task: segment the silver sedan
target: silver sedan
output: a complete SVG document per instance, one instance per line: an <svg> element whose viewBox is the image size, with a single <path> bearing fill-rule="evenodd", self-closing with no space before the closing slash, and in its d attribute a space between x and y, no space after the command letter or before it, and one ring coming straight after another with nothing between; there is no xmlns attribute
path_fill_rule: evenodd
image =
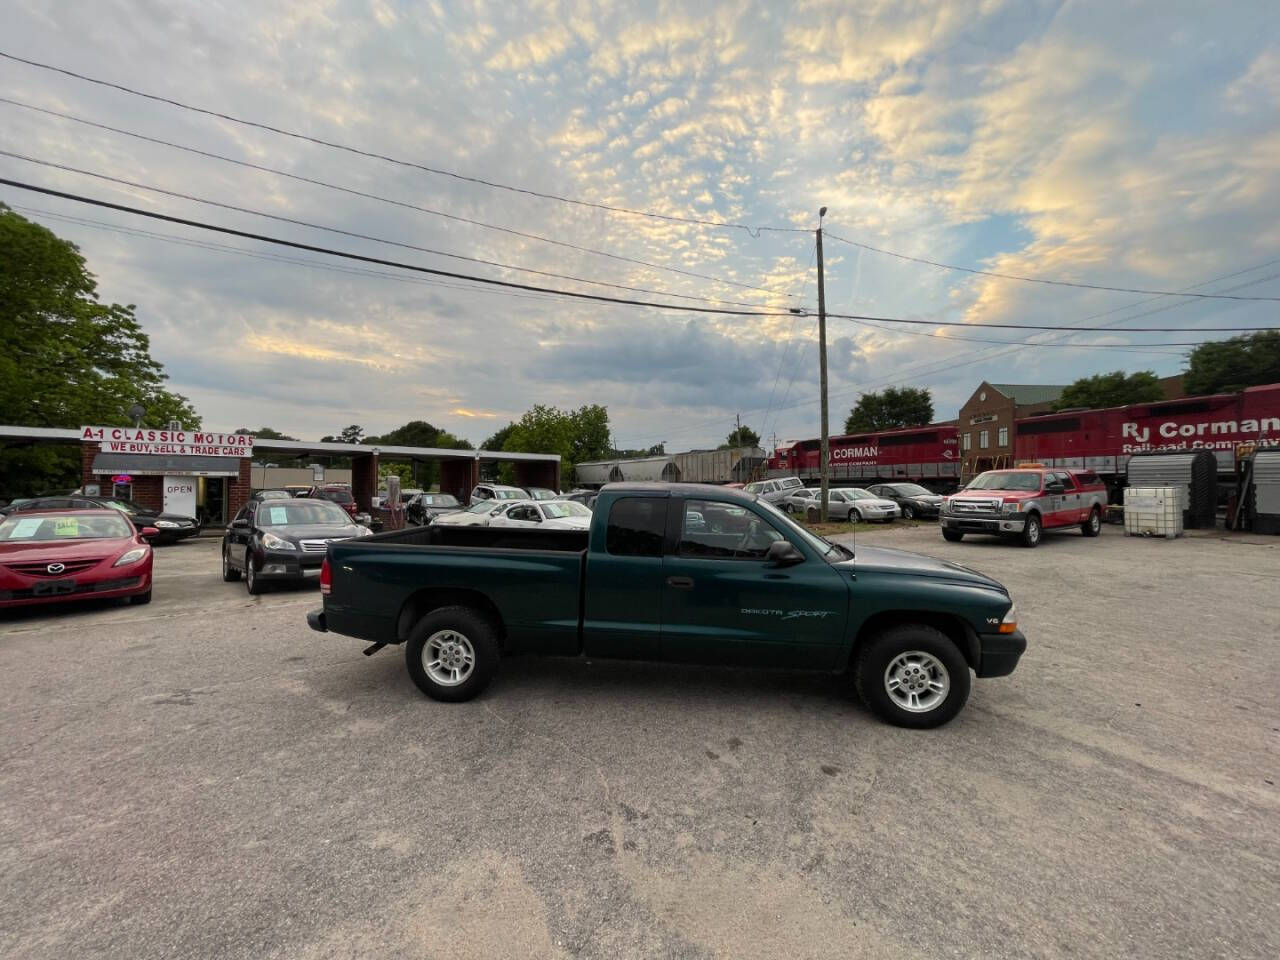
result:
<svg viewBox="0 0 1280 960"><path fill-rule="evenodd" d="M847 520L851 522L872 521L891 521L901 515L900 507L892 501L877 497L862 489L854 488L839 488L828 490L828 514L830 518ZM787 497L786 503L791 512L801 514L812 521L820 517L820 489L806 489Z"/></svg>

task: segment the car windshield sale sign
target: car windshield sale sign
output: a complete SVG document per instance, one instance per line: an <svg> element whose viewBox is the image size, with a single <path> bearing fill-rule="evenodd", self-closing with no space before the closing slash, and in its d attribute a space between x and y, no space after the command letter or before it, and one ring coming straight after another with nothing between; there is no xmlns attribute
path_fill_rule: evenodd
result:
<svg viewBox="0 0 1280 960"><path fill-rule="evenodd" d="M253 452L253 436L241 434L226 434L201 431L121 427L83 426L81 430L82 441L98 441L102 452L150 455L191 455L228 457L250 457Z"/></svg>

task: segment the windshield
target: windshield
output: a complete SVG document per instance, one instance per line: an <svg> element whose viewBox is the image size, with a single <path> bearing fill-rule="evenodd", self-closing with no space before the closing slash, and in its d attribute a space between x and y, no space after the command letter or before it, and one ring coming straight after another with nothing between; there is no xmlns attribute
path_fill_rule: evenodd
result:
<svg viewBox="0 0 1280 960"><path fill-rule="evenodd" d="M796 536L814 550L821 556L826 557L835 549L835 545L817 536L798 524L772 503L762 499L758 499L754 502L758 508L762 509L779 528Z"/></svg>
<svg viewBox="0 0 1280 960"><path fill-rule="evenodd" d="M492 500L481 500L467 508L467 512L477 514L488 513L496 508Z"/></svg>
<svg viewBox="0 0 1280 960"><path fill-rule="evenodd" d="M323 490L314 495L318 498L328 500L335 503L345 504L354 502L354 498L350 492L345 490Z"/></svg>
<svg viewBox="0 0 1280 960"><path fill-rule="evenodd" d="M526 499L528 498L524 491L506 488L493 488L494 499L505 500Z"/></svg>
<svg viewBox="0 0 1280 960"><path fill-rule="evenodd" d="M892 487L899 495L908 497L927 496L932 496L931 492L925 488L916 484L905 483L901 484L897 484Z"/></svg>
<svg viewBox="0 0 1280 960"><path fill-rule="evenodd" d="M1036 491L1040 490L1041 478L1039 473L1022 471L991 471L982 474L975 478L965 489L970 490L1003 490Z"/></svg>
<svg viewBox="0 0 1280 960"><path fill-rule="evenodd" d="M293 500L272 502L259 508L257 515L258 525L264 527L270 526L333 525L349 526L351 522L345 511L329 503L318 500Z"/></svg>
<svg viewBox="0 0 1280 960"><path fill-rule="evenodd" d="M844 495L847 500L856 500L877 499L874 495L864 489L850 488L843 491Z"/></svg>
<svg viewBox="0 0 1280 960"><path fill-rule="evenodd" d="M287 491L283 490L263 490L258 492L254 495L261 500L270 500L291 499L293 495Z"/></svg>
<svg viewBox="0 0 1280 960"><path fill-rule="evenodd" d="M539 501L555 499L558 495L552 490L544 488L529 488L529 495L534 499Z"/></svg>
<svg viewBox="0 0 1280 960"><path fill-rule="evenodd" d="M429 506L448 507L456 507L460 504L453 495L443 494L424 494L421 499L422 503Z"/></svg>
<svg viewBox="0 0 1280 960"><path fill-rule="evenodd" d="M557 519L569 517L591 517L591 511L581 504L570 501L556 501L539 504L543 514L549 519Z"/></svg>
<svg viewBox="0 0 1280 960"><path fill-rule="evenodd" d="M74 539L106 539L129 538L134 535L134 528L124 517L117 514L103 515L89 515L72 513L63 515L19 516L8 516L0 525L0 540L45 542Z"/></svg>

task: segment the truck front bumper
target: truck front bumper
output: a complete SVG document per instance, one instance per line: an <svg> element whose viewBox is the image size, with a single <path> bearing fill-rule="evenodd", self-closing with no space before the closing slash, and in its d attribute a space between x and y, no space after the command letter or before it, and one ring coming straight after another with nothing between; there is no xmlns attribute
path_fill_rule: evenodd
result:
<svg viewBox="0 0 1280 960"><path fill-rule="evenodd" d="M975 675L980 678L988 678L1006 676L1013 672L1027 646L1026 637L1020 631L1004 634L979 634L979 663Z"/></svg>
<svg viewBox="0 0 1280 960"><path fill-rule="evenodd" d="M1013 514L996 518L944 515L941 519L942 528L966 532L997 534L1021 534L1025 525L1025 515Z"/></svg>

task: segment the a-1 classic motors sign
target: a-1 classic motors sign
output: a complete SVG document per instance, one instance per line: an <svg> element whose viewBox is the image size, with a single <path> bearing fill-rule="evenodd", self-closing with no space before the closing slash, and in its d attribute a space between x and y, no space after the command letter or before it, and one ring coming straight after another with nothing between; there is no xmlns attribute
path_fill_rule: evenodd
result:
<svg viewBox="0 0 1280 960"><path fill-rule="evenodd" d="M81 428L82 441L98 441L103 452L127 454L160 455L188 455L230 457L250 457L253 452L253 436L241 434L227 434L199 431L120 427L86 426Z"/></svg>

